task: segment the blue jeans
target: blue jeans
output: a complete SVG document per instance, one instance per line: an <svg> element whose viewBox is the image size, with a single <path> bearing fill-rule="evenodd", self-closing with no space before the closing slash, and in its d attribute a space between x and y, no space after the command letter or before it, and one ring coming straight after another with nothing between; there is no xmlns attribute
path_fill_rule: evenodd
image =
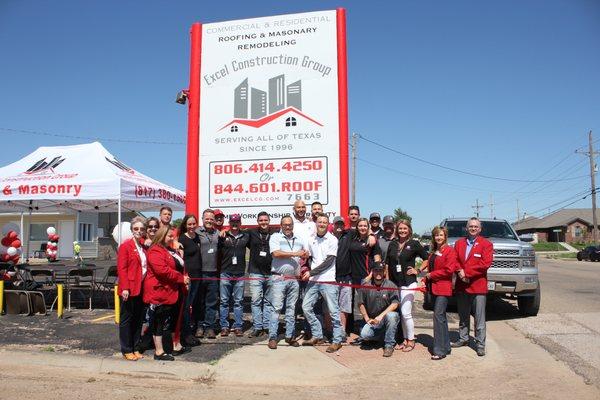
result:
<svg viewBox="0 0 600 400"><path fill-rule="evenodd" d="M333 330L333 338L332 342L338 344L342 342L344 335L341 325L339 304L338 300L339 292L339 287L335 285L312 282L308 282L302 306L304 314L310 326L313 337L320 339L323 338L322 326L317 318L314 310L314 306L318 299L320 294L326 303L331 318Z"/></svg>
<svg viewBox="0 0 600 400"><path fill-rule="evenodd" d="M386 314L381 323L375 326L365 324L362 329L360 334L361 338L367 341L381 340L382 335L384 338L384 343L385 347L393 347L396 343L395 339L398 325L400 318L398 312L392 311Z"/></svg>
<svg viewBox="0 0 600 400"><path fill-rule="evenodd" d="M215 329L217 313L219 301L219 281L214 280L201 281L200 295L201 299L200 304L204 304L205 309L204 315L204 319L202 323L204 329ZM202 278L217 278L217 272L202 272Z"/></svg>
<svg viewBox="0 0 600 400"><path fill-rule="evenodd" d="M194 309L197 303L196 300L201 285L201 281L192 280L190 286L187 296L185 300L183 312L183 323L182 330L184 335L193 335L197 326L196 315L198 315L198 310Z"/></svg>
<svg viewBox="0 0 600 400"><path fill-rule="evenodd" d="M243 274L237 274L221 273L220 292L220 320L221 328L229 328L229 323L228 321L230 300L233 299L234 322L233 329L237 328L241 329L243 324L243 308L242 304L244 291L244 281L240 280L228 280L222 278L240 278L244 276Z"/></svg>
<svg viewBox="0 0 600 400"><path fill-rule="evenodd" d="M287 280L281 276L275 275L271 277L271 296L272 312L270 317L269 332L269 339L277 339L279 316L283 307L284 299L286 304L285 317L285 337L288 339L294 337L295 323L295 307L299 294L299 286L298 281L289 279Z"/></svg>
<svg viewBox="0 0 600 400"><path fill-rule="evenodd" d="M253 329L258 331L259 330L267 329L269 326L272 307L270 302L271 284L270 276L256 273L250 273L248 277L258 279L249 281L249 286L251 297L251 307L253 322Z"/></svg>

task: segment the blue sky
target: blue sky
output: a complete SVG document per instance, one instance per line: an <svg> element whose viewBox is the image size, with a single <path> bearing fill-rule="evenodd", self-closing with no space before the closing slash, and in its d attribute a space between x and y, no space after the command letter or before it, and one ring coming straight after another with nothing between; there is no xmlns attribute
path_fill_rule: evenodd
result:
<svg viewBox="0 0 600 400"><path fill-rule="evenodd" d="M480 215L490 216L489 196L493 196L495 216L515 220L518 198L520 211L540 215L564 206L590 207L590 199L576 201L589 186L589 165L585 157L574 150L587 144L587 134L591 129L600 140L600 2L592 0L468 1L306 1L298 2L252 1L203 2L197 1L56 1L2 0L0 4L0 136L3 144L0 165L6 165L40 146L83 143L90 140L63 137L59 135L183 143L186 139L187 108L173 102L177 90L187 87L189 68L189 28L194 21L209 22L343 7L347 8L350 129L369 140L359 139L357 201L364 214L377 210L386 215L399 206L411 213L417 233L430 228L444 217L471 215L476 199L485 206ZM122 161L159 180L183 189L185 185L185 145L133 144L104 140L103 145ZM431 165L400 155L398 151L445 167L496 178L553 181L530 183L482 178ZM7 129L52 133L58 136L28 134ZM387 150L368 141L376 142L396 151Z"/></svg>

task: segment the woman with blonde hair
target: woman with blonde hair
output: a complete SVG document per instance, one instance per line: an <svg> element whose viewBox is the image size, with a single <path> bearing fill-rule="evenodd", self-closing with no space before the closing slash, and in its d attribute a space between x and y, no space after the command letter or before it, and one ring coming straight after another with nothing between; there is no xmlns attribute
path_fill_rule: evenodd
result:
<svg viewBox="0 0 600 400"><path fill-rule="evenodd" d="M433 244L428 261L426 280L431 283L431 291L434 297L434 304L433 325L434 339L431 360L440 360L446 357L451 351L446 312L448 300L452 295L452 276L459 268L457 255L453 247L447 245L447 241L448 235L446 227L435 227L432 231Z"/></svg>
<svg viewBox="0 0 600 400"><path fill-rule="evenodd" d="M137 216L131 220L130 227L133 237L123 242L118 249L117 263L118 285L118 293L122 301L120 311L119 334L121 350L124 358L129 361L135 361L143 357L138 346L142 330L144 305L142 295L142 289L143 281L147 271L147 258L144 243L146 231L144 218Z"/></svg>
<svg viewBox="0 0 600 400"><path fill-rule="evenodd" d="M151 327L155 349L154 360L173 361L173 356L189 351L189 348L182 347L180 343L174 343L172 356L164 351L162 341L162 336L171 334L172 321L178 317L177 303L180 290L183 286L189 287L190 279L183 271L183 259L176 253L171 250L175 237L175 231L170 226L166 225L160 228L156 234L148 251L148 272L144 284L144 301L154 309L154 315Z"/></svg>
<svg viewBox="0 0 600 400"><path fill-rule="evenodd" d="M401 318L401 322L404 339L403 343L399 347L404 352L408 352L413 350L415 346L414 327L414 321L412 315L412 311L415 294L414 289L418 287L417 278L420 271L416 266L416 259L420 257L423 261L428 259L428 254L418 240L412 238L413 231L410 220L401 219L396 222L395 231L395 239L389 244L385 262L387 269L389 279L398 286L399 290Z"/></svg>

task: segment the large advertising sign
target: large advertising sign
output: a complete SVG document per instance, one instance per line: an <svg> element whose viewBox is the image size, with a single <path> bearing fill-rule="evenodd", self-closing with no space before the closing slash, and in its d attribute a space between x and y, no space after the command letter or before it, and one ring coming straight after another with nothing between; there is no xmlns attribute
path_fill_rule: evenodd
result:
<svg viewBox="0 0 600 400"><path fill-rule="evenodd" d="M308 205L318 200L332 217L347 209L347 140L345 34L343 10L337 10L267 17L207 24L201 26L201 60L198 73L199 97L199 138L197 155L194 161L198 163L197 178L188 179L188 199L194 184L198 187L198 207L188 207L188 211L200 211L205 208L222 209L226 216L239 212L244 224L256 224L256 214L266 210L276 224L283 215L290 214L294 201L302 200ZM194 99L190 97L190 107L194 107Z"/></svg>

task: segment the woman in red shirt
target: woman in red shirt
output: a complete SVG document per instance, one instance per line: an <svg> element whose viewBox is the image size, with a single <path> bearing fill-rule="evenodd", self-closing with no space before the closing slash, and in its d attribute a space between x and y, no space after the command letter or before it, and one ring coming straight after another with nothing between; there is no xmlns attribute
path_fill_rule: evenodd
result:
<svg viewBox="0 0 600 400"><path fill-rule="evenodd" d="M174 357L164 351L162 343L162 336L170 332L173 319L176 319L178 314L176 306L180 288L190 284L190 278L181 271L177 271L177 264L183 266L183 260L175 253L171 251L175 237L175 231L170 226L162 226L152 241L152 245L148 251L148 272L144 284L144 302L148 303L154 310L154 316L151 327L155 349L154 360L173 361ZM174 356L187 351L178 342L173 349Z"/></svg>
<svg viewBox="0 0 600 400"><path fill-rule="evenodd" d="M118 293L122 300L120 312L119 334L121 351L125 360L134 361L143 358L137 346L141 336L144 306L142 296L142 283L147 271L147 258L143 243L146 231L144 217L134 217L131 222L131 229L133 237L122 243L118 250L117 266L118 278Z"/></svg>
<svg viewBox="0 0 600 400"><path fill-rule="evenodd" d="M426 278L431 284L431 291L435 298L433 320L434 342L431 360L440 360L446 357L451 351L446 312L448 300L452 295L452 277L454 273L458 268L458 261L456 253L452 247L447 245L447 228L435 227L432 231L432 235L434 243L429 257L427 267L429 272L426 274Z"/></svg>

